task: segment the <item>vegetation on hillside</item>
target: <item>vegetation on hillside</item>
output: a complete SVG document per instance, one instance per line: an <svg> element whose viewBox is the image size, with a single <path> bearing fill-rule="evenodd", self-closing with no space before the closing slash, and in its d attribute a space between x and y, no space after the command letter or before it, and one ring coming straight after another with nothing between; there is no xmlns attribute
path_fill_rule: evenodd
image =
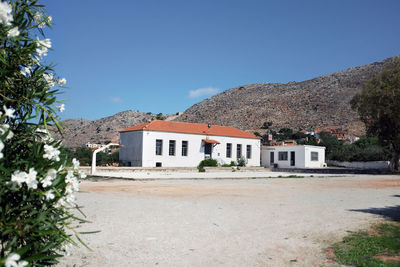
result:
<svg viewBox="0 0 400 267"><path fill-rule="evenodd" d="M386 143L382 142L376 137L370 137L364 136L352 144L348 144L340 140L335 136L327 132L323 132L319 133L319 140L310 134L306 134L299 131L295 132L289 128L281 128L278 132L270 130L274 140L279 141L290 140L294 140L301 145L307 145L326 146L326 160L349 161L383 161L390 160L392 153L391 147ZM264 135L262 141L267 144L267 135Z"/></svg>

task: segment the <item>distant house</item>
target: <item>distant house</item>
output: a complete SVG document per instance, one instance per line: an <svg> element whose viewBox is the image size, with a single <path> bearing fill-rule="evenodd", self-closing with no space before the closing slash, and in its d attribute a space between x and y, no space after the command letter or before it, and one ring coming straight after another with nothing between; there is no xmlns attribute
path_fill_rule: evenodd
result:
<svg viewBox="0 0 400 267"><path fill-rule="evenodd" d="M266 167L289 168L320 168L326 166L325 159L325 147L320 146L302 145L293 145L289 146L266 146L262 148L261 156L262 162L262 166Z"/></svg>
<svg viewBox="0 0 400 267"><path fill-rule="evenodd" d="M155 120L154 121L142 123L120 131L120 141L121 145L119 153L119 158L124 166L159 167L192 167L196 166L203 160L209 158L215 159L221 164L228 164L232 161L237 161L238 158L243 157L247 160L247 166L260 166L260 138L252 134L232 127L202 124Z"/></svg>

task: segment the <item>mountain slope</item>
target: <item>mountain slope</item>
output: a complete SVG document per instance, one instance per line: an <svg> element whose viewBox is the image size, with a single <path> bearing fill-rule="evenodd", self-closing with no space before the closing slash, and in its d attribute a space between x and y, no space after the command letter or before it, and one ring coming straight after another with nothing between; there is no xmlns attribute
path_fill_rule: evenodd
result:
<svg viewBox="0 0 400 267"><path fill-rule="evenodd" d="M230 89L194 105L185 111L176 121L207 123L231 126L250 131L259 131L264 122L271 121L274 125L270 128L279 129L285 127L296 129L298 128L310 130L316 127L333 126L342 126L351 133L363 133L363 125L359 120L356 112L352 111L349 102L354 95L361 90L363 83L377 74L396 57L392 57L379 62L352 68L328 75L301 82L292 82L284 84L274 83L251 84Z"/></svg>
<svg viewBox="0 0 400 267"><path fill-rule="evenodd" d="M108 142L119 143L119 130L153 119L157 116L151 113L142 113L137 111L129 110L128 111L124 111L108 117L93 121L82 119L70 119L62 121L65 131L62 138L63 144L69 147L77 147L87 143L87 142L94 143L103 143ZM168 117L173 115L166 115Z"/></svg>

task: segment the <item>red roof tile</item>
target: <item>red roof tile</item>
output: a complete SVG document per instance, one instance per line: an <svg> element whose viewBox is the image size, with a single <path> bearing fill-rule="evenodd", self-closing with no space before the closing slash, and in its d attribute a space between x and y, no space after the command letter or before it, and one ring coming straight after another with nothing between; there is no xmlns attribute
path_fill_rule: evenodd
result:
<svg viewBox="0 0 400 267"><path fill-rule="evenodd" d="M201 140L205 143L215 144L219 144L221 143L215 140L207 139L203 139Z"/></svg>
<svg viewBox="0 0 400 267"><path fill-rule="evenodd" d="M247 138L260 139L260 138L252 134L232 127L224 126L213 125L209 128L207 124L190 123L169 121L157 120L152 121L139 124L119 131L120 132L141 131L139 130L155 131L170 132L181 133L196 134L218 136L238 137L243 138Z"/></svg>

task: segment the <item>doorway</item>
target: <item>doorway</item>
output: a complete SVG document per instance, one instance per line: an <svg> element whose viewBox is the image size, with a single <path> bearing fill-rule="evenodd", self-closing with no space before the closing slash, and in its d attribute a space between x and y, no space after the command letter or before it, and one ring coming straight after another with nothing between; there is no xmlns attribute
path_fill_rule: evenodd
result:
<svg viewBox="0 0 400 267"><path fill-rule="evenodd" d="M295 166L295 151L291 151L290 154L290 166Z"/></svg>
<svg viewBox="0 0 400 267"><path fill-rule="evenodd" d="M210 143L205 143L205 159L212 158L211 155L212 157L212 144Z"/></svg>
<svg viewBox="0 0 400 267"><path fill-rule="evenodd" d="M273 166L274 164L274 152L270 152L270 166Z"/></svg>

